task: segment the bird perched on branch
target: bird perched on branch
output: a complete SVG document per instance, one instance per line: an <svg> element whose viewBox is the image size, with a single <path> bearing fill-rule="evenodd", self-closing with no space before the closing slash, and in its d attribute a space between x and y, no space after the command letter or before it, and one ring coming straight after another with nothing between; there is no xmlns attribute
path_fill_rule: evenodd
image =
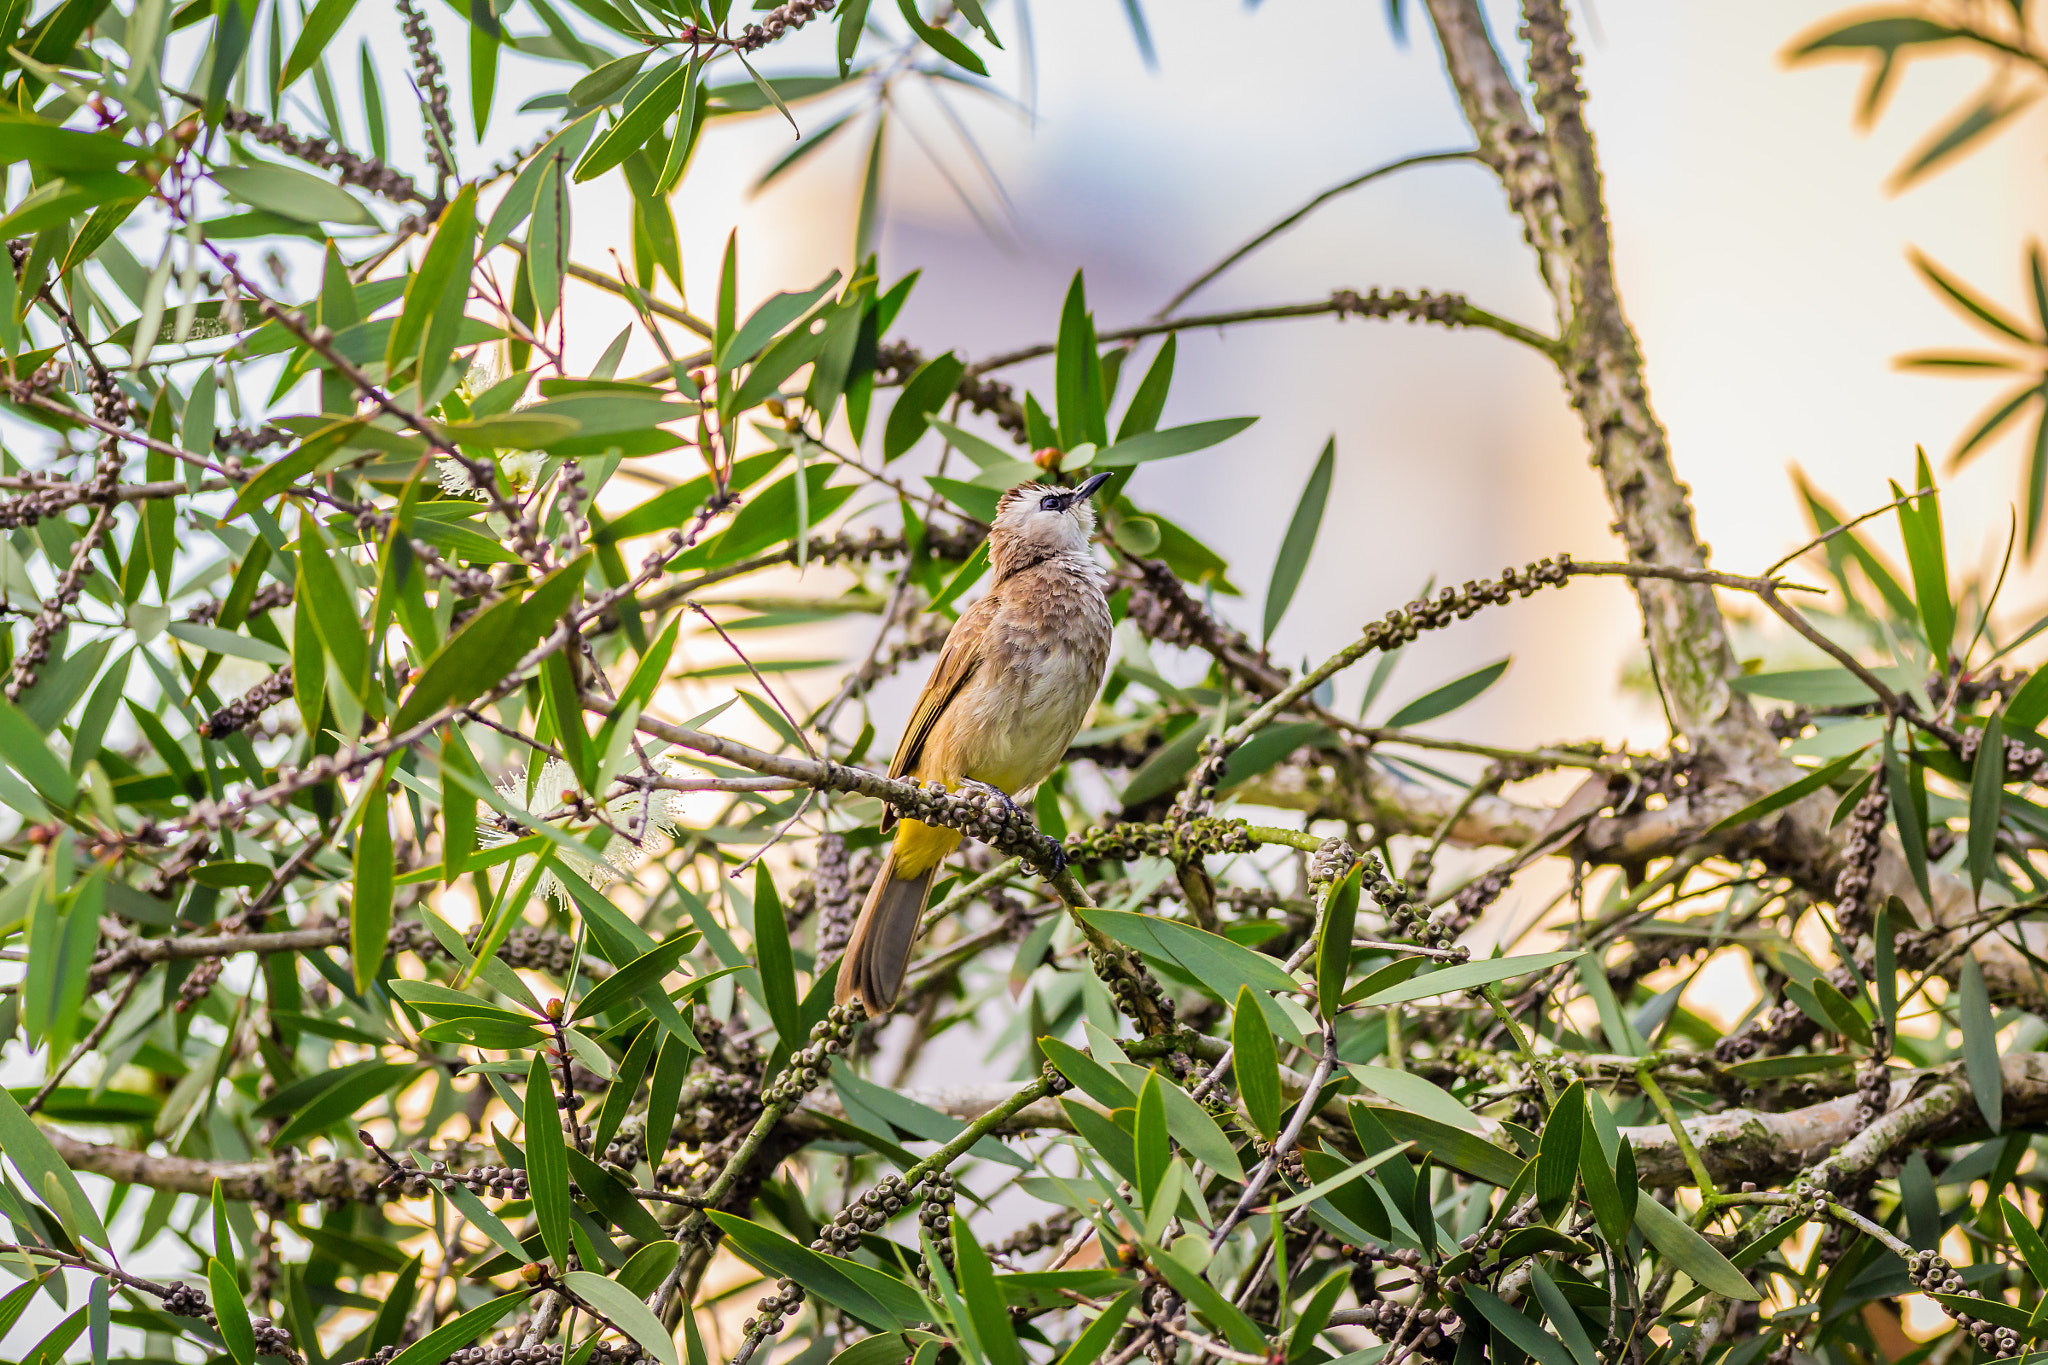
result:
<svg viewBox="0 0 2048 1365"><path fill-rule="evenodd" d="M1014 810L1012 799L1051 776L1087 716L1102 682L1113 631L1102 572L1089 551L1096 518L1089 499L1110 476L1100 472L1072 489L1029 483L1009 490L999 503L989 540L993 585L953 626L896 750L889 775L992 790ZM889 1010L900 990L937 868L962 840L953 830L888 813L882 829L895 828L894 839L851 934L840 968L835 997L840 1005L858 999L872 1016Z"/></svg>

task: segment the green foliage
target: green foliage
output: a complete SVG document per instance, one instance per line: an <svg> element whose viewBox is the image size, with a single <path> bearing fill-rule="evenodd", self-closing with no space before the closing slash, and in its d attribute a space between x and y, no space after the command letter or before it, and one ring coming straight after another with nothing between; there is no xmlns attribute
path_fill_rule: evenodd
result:
<svg viewBox="0 0 2048 1365"><path fill-rule="evenodd" d="M1408 640L1572 577L1559 563L1393 605L1344 589L1366 633L1311 680L1261 652L1297 600L1336 514L1337 446L1324 447L1275 545L1262 603L1240 612L1226 559L1155 508L1169 482L1247 460L1260 395L1175 391L1178 315L1100 327L1082 275L1041 308L1057 332L1004 357L936 350L898 324L918 273L881 273L882 164L904 92L975 89L1027 36L983 4L788 6L755 20L721 0L412 6L0 0L0 579L0 951L4 1263L0 1333L23 1361L216 1359L510 1365L528 1339L575 1365L783 1358L857 1365L1089 1365L1146 1358L1749 1365L1760 1358L1877 1359L1867 1308L1920 1287L2007 1357L2044 1342L2039 1077L2011 1052L2038 1045L2048 673L1971 561L1923 455L1886 505L1852 518L1803 487L1825 597L1762 595L1826 648L1722 679L1727 624L1707 603L1656 663L1711 661L1715 719L1661 749L1511 748L1447 735L1473 700L1520 686L1499 659L1363 724ZM867 699L992 584L986 525L1005 489L1093 472L1118 645L1100 701L1060 770L1013 813L885 783L889 721ZM704 298L684 297L681 242L712 213L689 180L698 147L745 117L795 122L803 136L761 179L856 155L864 186L842 270L753 288L735 231ZM1906 7L1833 19L1793 54L1870 59L1869 115L1905 63L1939 51L2010 63L1907 158L1913 186L2013 124L2048 65L2020 6ZM1914 368L2015 378L1953 448L1952 467L2031 423L2017 548L2031 556L2048 509L2048 276L2028 247L2016 307L1916 256L1926 283L1999 350L1916 354ZM939 873L897 1024L884 1031L832 1000L886 798L974 837ZM1633 339L1560 317L1570 348L1458 301L1456 316L1636 386ZM566 360L590 290L610 292L634 319L587 368ZM345 35L372 21L404 27L417 64L399 80L362 43L343 82ZM1701 987L1710 953L1747 962L1759 991L1750 1019ZM391 166L390 90L416 94L430 152ZM576 215L613 202L632 260L598 265ZM837 71L786 70L777 40L826 28ZM1576 894L1549 913L1517 876L1554 855ZM477 139L519 117L524 150L488 172ZM1526 780L1565 765L1588 773L1561 811ZM465 57L469 112L459 127L435 45ZM1906 1131L1871 1122L1899 1094L1935 1112ZM1358 312L1358 297L1200 323ZM1148 63L1154 32L1135 0L1118 5ZM760 1299L736 1345L724 1296ZM1039 393L997 377L1042 357ZM1628 566L1648 602L1663 567Z"/></svg>

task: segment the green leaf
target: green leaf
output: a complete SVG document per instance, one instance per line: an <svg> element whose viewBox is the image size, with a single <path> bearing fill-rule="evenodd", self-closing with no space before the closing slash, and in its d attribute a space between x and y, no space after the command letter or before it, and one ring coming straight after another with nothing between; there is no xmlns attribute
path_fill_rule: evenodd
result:
<svg viewBox="0 0 2048 1365"><path fill-rule="evenodd" d="M1866 1046L1870 1045L1872 1037L1868 1022L1842 992L1823 977L1816 977L1809 987L1829 1019L1833 1022L1835 1031Z"/></svg>
<svg viewBox="0 0 2048 1365"><path fill-rule="evenodd" d="M1994 868L1997 832L2002 813L2005 749L2001 716L1994 712L1988 719L1973 763L1967 839L1967 864L1974 889L1979 892Z"/></svg>
<svg viewBox="0 0 2048 1365"><path fill-rule="evenodd" d="M1171 1148L1165 1120L1164 1103L1157 1072L1150 1072L1138 1094L1134 1132L1134 1152L1138 1176L1136 1187L1141 1204L1149 1213L1171 1158Z"/></svg>
<svg viewBox="0 0 2048 1365"><path fill-rule="evenodd" d="M313 68L329 43L354 8L355 0L319 0L306 18L284 67L276 94L280 94Z"/></svg>
<svg viewBox="0 0 2048 1365"><path fill-rule="evenodd" d="M950 1141L964 1131L966 1124L914 1100L898 1091L877 1085L854 1074L848 1068L835 1068L830 1080L843 1099L878 1116L886 1122L920 1139L938 1142ZM981 1138L970 1150L974 1155L1022 1169L1030 1169L1030 1162L1004 1145L993 1135Z"/></svg>
<svg viewBox="0 0 2048 1365"><path fill-rule="evenodd" d="M1058 1360L1056 1365L1092 1365L1108 1348L1144 1290L1134 1288L1123 1293L1098 1315ZM896 1365L892 1362L878 1362L878 1365Z"/></svg>
<svg viewBox="0 0 2048 1365"><path fill-rule="evenodd" d="M367 993L384 960L392 917L394 864L387 795L389 760L374 772L365 794L361 820L357 831L353 860L353 900L350 912L350 940L355 986L358 994Z"/></svg>
<svg viewBox="0 0 2048 1365"><path fill-rule="evenodd" d="M1575 1365L1572 1356L1560 1339L1544 1330L1522 1313L1490 1292L1475 1285L1464 1290L1467 1299L1501 1335L1525 1353L1546 1365Z"/></svg>
<svg viewBox="0 0 2048 1365"><path fill-rule="evenodd" d="M1402 1003L1487 985L1575 960L1583 955L1582 951L1568 950L1530 956L1476 960L1433 970L1365 998L1360 1003L1368 1007Z"/></svg>
<svg viewBox="0 0 2048 1365"><path fill-rule="evenodd" d="M1284 1213L1314 1202L1364 1176L1392 1157L1406 1153L1412 1144L1404 1142L1373 1154L1273 1205L1272 1212Z"/></svg>
<svg viewBox="0 0 2048 1365"><path fill-rule="evenodd" d="M323 1132L347 1121L370 1101L395 1089L418 1075L419 1068L413 1064L376 1062L359 1072L327 1073L313 1079L323 1083L331 1081L306 1103L293 1109L288 1121L272 1141L281 1145L311 1134Z"/></svg>
<svg viewBox="0 0 2048 1365"><path fill-rule="evenodd" d="M494 1326L520 1303L526 1301L533 1291L522 1289L498 1297L443 1324L399 1352L389 1365L438 1365L456 1350L468 1345Z"/></svg>
<svg viewBox="0 0 2048 1365"><path fill-rule="evenodd" d="M447 704L469 702L489 690L558 623L579 589L591 556L586 553L549 575L523 599L508 598L473 615L423 667L390 725L398 733L424 720Z"/></svg>
<svg viewBox="0 0 2048 1365"><path fill-rule="evenodd" d="M1898 991L1895 936L1901 924L1912 922L1904 904L1894 896L1888 898L1875 917L1873 929L1873 972L1880 1017L1884 1023L1887 1040L1895 1048L1897 1039Z"/></svg>
<svg viewBox="0 0 2048 1365"><path fill-rule="evenodd" d="M1676 1215L1652 1198L1638 1199L1635 1210L1635 1225L1671 1265L1711 1292L1742 1301L1757 1301L1761 1298L1744 1276L1726 1258Z"/></svg>
<svg viewBox="0 0 2048 1365"><path fill-rule="evenodd" d="M23 161L48 169L66 172L110 171L144 154L141 149L130 146L113 134L65 129L30 114L11 109L0 109L0 167Z"/></svg>
<svg viewBox="0 0 2048 1365"><path fill-rule="evenodd" d="M2029 334L2023 325L1946 274L1929 259L1914 250L1909 253L1914 265L1926 280L1965 312L1991 331L2024 343L2038 344L2039 339Z"/></svg>
<svg viewBox="0 0 2048 1365"><path fill-rule="evenodd" d="M1249 985L1241 986L1232 1013L1233 1076L1254 1128L1270 1143L1280 1132L1283 1098L1273 1034Z"/></svg>
<svg viewBox="0 0 2048 1365"><path fill-rule="evenodd" d="M536 1051L531 1060L524 1097L527 1172L532 1195L534 1214L551 1260L559 1268L570 1265L572 1220L565 1140L545 1054Z"/></svg>
<svg viewBox="0 0 2048 1365"><path fill-rule="evenodd" d="M572 1270L561 1276L566 1288L629 1335L635 1342L665 1365L682 1365L673 1337L638 1295L614 1280L587 1270Z"/></svg>
<svg viewBox="0 0 2048 1365"><path fill-rule="evenodd" d="M1938 668L1945 668L1953 647L1955 612L1949 593L1945 561L1945 551L1937 493L1930 493L1901 503L1897 511L1916 596L1921 623ZM1934 481L1923 454L1916 469L1920 487L1932 487ZM1891 486L1895 497L1903 497L1903 491L1895 483Z"/></svg>
<svg viewBox="0 0 2048 1365"><path fill-rule="evenodd" d="M676 970L681 957L701 940L695 933L684 932L639 955L590 990L578 1003L570 1017L572 1022L591 1019L641 996L650 989L660 990L662 979Z"/></svg>
<svg viewBox="0 0 2048 1365"><path fill-rule="evenodd" d="M1600 1365L1600 1359L1576 1311L1538 1259L1530 1262L1531 1285L1542 1308L1577 1365Z"/></svg>
<svg viewBox="0 0 2048 1365"><path fill-rule="evenodd" d="M2014 1245L2019 1251L2038 1286L2048 1286L2048 1243L2009 1198L2001 1196L1999 1206L2005 1225Z"/></svg>
<svg viewBox="0 0 2048 1365"><path fill-rule="evenodd" d="M1582 1133L1579 1144L1580 1176L1603 1238L1613 1247L1625 1246L1633 1223L1638 1191L1633 1181L1623 1185L1608 1160L1582 1092L1580 1108Z"/></svg>
<svg viewBox="0 0 2048 1365"><path fill-rule="evenodd" d="M376 226L376 218L348 191L306 171L268 163L255 165L215 167L210 177L232 198L250 206L300 222L311 223L331 222L367 226Z"/></svg>
<svg viewBox="0 0 2048 1365"><path fill-rule="evenodd" d="M1348 1073L1375 1094L1409 1111L1458 1128L1474 1130L1481 1126L1477 1117L1442 1086L1413 1072L1375 1064L1345 1064Z"/></svg>
<svg viewBox="0 0 2048 1365"><path fill-rule="evenodd" d="M1098 470L1125 468L1152 461L1184 455L1222 443L1247 429L1257 421L1256 416L1206 421L1135 435L1109 446L1096 455L1089 467Z"/></svg>
<svg viewBox="0 0 2048 1365"><path fill-rule="evenodd" d="M1210 1321L1238 1351L1259 1353L1262 1357L1267 1349L1265 1334L1208 1280L1170 1254L1156 1249L1148 1249L1150 1264L1192 1308Z"/></svg>
<svg viewBox="0 0 2048 1365"><path fill-rule="evenodd" d="M43 733L17 705L0 697L0 756L42 796L56 806L68 809L77 803L77 786L68 766L52 752Z"/></svg>
<svg viewBox="0 0 2048 1365"><path fill-rule="evenodd" d="M580 689L566 651L556 651L540 662L541 689L545 713L552 727L557 745L561 750L580 789L587 794L600 793L599 757L592 746L583 713Z"/></svg>
<svg viewBox="0 0 2048 1365"><path fill-rule="evenodd" d="M800 998L784 911L772 876L765 863L756 863L754 918L756 955L763 992L763 1002L785 1047L794 1051L804 1046L805 1033L800 1016Z"/></svg>
<svg viewBox="0 0 2048 1365"><path fill-rule="evenodd" d="M296 557L298 572L296 599L318 633L322 646L351 693L366 705L371 695L370 650L354 595L344 583L330 547L311 516L305 519Z"/></svg>
<svg viewBox="0 0 2048 1365"><path fill-rule="evenodd" d="M965 362L951 351L925 362L904 386L891 411L883 432L883 462L888 463L908 452L925 433L930 417L950 399L965 371Z"/></svg>
<svg viewBox="0 0 2048 1365"><path fill-rule="evenodd" d="M1060 448L1070 451L1084 443L1107 446L1105 405L1106 401L1094 327L1087 307L1083 272L1077 271L1067 292L1063 306L1055 356L1055 390Z"/></svg>
<svg viewBox="0 0 2048 1365"><path fill-rule="evenodd" d="M1354 1103L1351 1107L1352 1124L1362 1146L1373 1151L1394 1141L1408 1141L1440 1163L1473 1177L1507 1189L1515 1185L1527 1163L1476 1134L1407 1110Z"/></svg>
<svg viewBox="0 0 2048 1365"><path fill-rule="evenodd" d="M1745 826L1824 788L1844 773L1867 752L1869 746L1865 745L1850 753L1842 756L1801 778L1762 797L1716 823L1708 833L1716 834Z"/></svg>
<svg viewBox="0 0 2048 1365"><path fill-rule="evenodd" d="M990 1365L1024 1365L1024 1355L1018 1343L1010 1313L987 1256L975 1238L965 1217L951 1218L954 1271L973 1326L975 1338Z"/></svg>
<svg viewBox="0 0 2048 1365"><path fill-rule="evenodd" d="M917 11L916 0L898 0L899 8L908 23L921 39L936 52L977 75L986 78L988 74L986 67L975 53L960 39L944 29L926 22Z"/></svg>
<svg viewBox="0 0 2048 1365"><path fill-rule="evenodd" d="M1504 658L1445 684L1404 705L1387 722L1388 727L1399 728L1415 725L1452 712L1479 696L1503 675L1511 663L1511 658Z"/></svg>
<svg viewBox="0 0 2048 1365"><path fill-rule="evenodd" d="M577 183L583 183L615 168L653 136L667 119L679 109L689 89L692 71L681 56L669 59L638 78L617 121L588 150L574 168L572 178Z"/></svg>
<svg viewBox="0 0 2048 1365"><path fill-rule="evenodd" d="M1342 1004L1349 1005L1410 979L1422 967L1431 963L1432 959L1417 955L1398 959L1378 967L1347 988Z"/></svg>
<svg viewBox="0 0 2048 1365"><path fill-rule="evenodd" d="M1155 954L1171 962L1221 1000L1232 1001L1242 987L1249 985L1261 990L1293 992L1299 986L1280 963L1215 934L1190 926L1139 913L1080 908L1075 913L1093 928L1148 955Z"/></svg>
<svg viewBox="0 0 2048 1365"><path fill-rule="evenodd" d="M108 1246L107 1233L94 1206L56 1150L4 1086L0 1088L0 1150L18 1173L29 1190L41 1193L52 1185L61 1191L83 1236L102 1246Z"/></svg>
<svg viewBox="0 0 2048 1365"><path fill-rule="evenodd" d="M420 362L418 381L423 390L432 388L445 368L463 318L474 260L476 186L467 184L443 212L419 268L406 288L402 312L390 335L384 361L394 375L405 362L417 356Z"/></svg>
<svg viewBox="0 0 2048 1365"><path fill-rule="evenodd" d="M712 565L726 565L792 539L798 531L799 504L798 485L802 480L804 509L813 528L835 511L863 485L851 483L828 487L827 481L839 466L823 460L808 464L800 473L791 473L760 492L745 503L709 552Z"/></svg>
<svg viewBox="0 0 2048 1365"><path fill-rule="evenodd" d="M1355 861L1330 890L1317 931L1317 961L1316 974L1318 1011L1327 1020L1335 1020L1341 1007L1348 975L1363 864Z"/></svg>
<svg viewBox="0 0 2048 1365"><path fill-rule="evenodd" d="M1038 1039L1040 1048L1059 1071L1078 1088L1109 1110L1136 1107L1137 1093L1099 1061L1059 1039L1049 1036Z"/></svg>
<svg viewBox="0 0 2048 1365"><path fill-rule="evenodd" d="M860 1264L816 1254L787 1237L745 1219L720 1211L710 1211L709 1219L725 1232L735 1254L773 1275L790 1277L806 1290L879 1331L897 1331L911 1323L930 1319L922 1297L901 1281Z"/></svg>
<svg viewBox="0 0 2048 1365"><path fill-rule="evenodd" d="M1903 46L1943 42L1963 36L1958 29L1921 17L1901 15L1852 21L1827 31L1803 42L1792 50L1792 57L1803 57L1823 50L1865 48L1883 51L1891 51Z"/></svg>
<svg viewBox="0 0 2048 1365"><path fill-rule="evenodd" d="M2027 91L2010 97L1989 92L1962 111L1944 128L1931 137L1904 167L1893 177L1892 186L1896 190L1906 187L2032 103L2037 92Z"/></svg>
<svg viewBox="0 0 2048 1365"><path fill-rule="evenodd" d="M1908 866L1924 904L1932 905L1932 893L1928 874L1926 854L1927 835L1906 763L1901 760L1888 732L1884 740L1883 763L1893 818Z"/></svg>
<svg viewBox="0 0 2048 1365"><path fill-rule="evenodd" d="M237 1365L253 1365L256 1356L254 1331L234 1271L217 1258L208 1261L207 1275L218 1331Z"/></svg>
<svg viewBox="0 0 2048 1365"><path fill-rule="evenodd" d="M1999 1132L2002 1126L2003 1080L1995 1026L1982 971L1973 953L1964 952L1959 966L1956 1003L1966 1074L1979 1112L1992 1132Z"/></svg>
<svg viewBox="0 0 2048 1365"><path fill-rule="evenodd" d="M1557 1101L1541 1130L1535 1177L1535 1193L1539 1208L1546 1220L1555 1223L1570 1205L1581 1162L1581 1141L1587 1123L1585 1091L1582 1081L1574 1080Z"/></svg>
<svg viewBox="0 0 2048 1365"><path fill-rule="evenodd" d="M2036 669L2030 675L2022 687L2005 706L2002 713L2004 727L2016 733L2038 730L2044 720L2048 720L2048 669Z"/></svg>
<svg viewBox="0 0 2048 1365"><path fill-rule="evenodd" d="M1132 398L1117 432L1116 441L1121 443L1156 430L1170 388L1177 352L1177 335L1169 333Z"/></svg>
<svg viewBox="0 0 2048 1365"><path fill-rule="evenodd" d="M1298 587L1315 544L1334 475L1335 445L1333 436L1328 440L1310 474L1279 550L1269 584L1263 619L1262 638L1269 640L1285 614Z"/></svg>

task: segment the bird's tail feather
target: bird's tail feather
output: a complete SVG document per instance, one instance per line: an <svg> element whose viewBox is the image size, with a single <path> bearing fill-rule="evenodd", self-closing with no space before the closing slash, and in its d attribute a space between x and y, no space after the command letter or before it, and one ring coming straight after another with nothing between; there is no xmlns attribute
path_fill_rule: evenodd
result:
<svg viewBox="0 0 2048 1365"><path fill-rule="evenodd" d="M890 848L853 929L841 961L834 1000L842 1006L858 998L870 1016L886 1012L897 999L911 956L937 867L936 863L914 876L898 877L896 849Z"/></svg>

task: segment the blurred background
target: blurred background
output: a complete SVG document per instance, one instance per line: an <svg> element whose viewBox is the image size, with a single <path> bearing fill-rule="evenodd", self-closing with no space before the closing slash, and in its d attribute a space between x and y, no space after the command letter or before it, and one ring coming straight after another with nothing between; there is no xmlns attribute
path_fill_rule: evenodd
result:
<svg viewBox="0 0 2048 1365"><path fill-rule="evenodd" d="M2019 247L2048 204L2039 113L1898 196L1885 183L1914 147L1973 90L1983 68L1972 60L1916 60L1872 133L1854 127L1861 62L1784 63L1793 40L1845 9L1837 0L1751 0L1655 5L1573 4L1626 302L1645 348L1653 393L1719 568L1756 572L1807 537L1794 466L1851 512L1881 505L1921 444L1940 462L1999 387L1896 371L1899 352L1977 341L1909 266L1912 247L2016 309L2026 290ZM994 58L989 92L900 80L892 89L880 180L882 278L923 270L895 332L931 355L953 347L969 359L1053 337L1067 281L1083 268L1099 329L1143 321L1221 255L1321 190L1390 159L1467 143L1425 19L1411 3L1406 43L1392 32L1384 5L1320 0L1184 0L1145 8L1157 65L1149 68L1122 6L1107 0L1035 0L996 11L1010 50ZM1261 413L1246 436L1142 473L1130 493L1225 552L1244 595L1217 607L1255 635L1267 572L1307 472L1328 435L1340 452L1330 510L1306 582L1273 644L1282 661L1322 657L1432 577L1451 583L1564 549L1586 558L1619 554L1580 429L1544 359L1494 334L1321 318L1184 334L1168 423ZM1338 199L1188 301L1184 314L1321 299L1338 287L1448 290L1539 330L1553 327L1528 251L1492 177L1471 163L1409 170ZM1456 721L1468 738L1529 742L1593 736L1660 743L1662 717L1620 681L1640 653L1631 599L1604 582L1542 597L1427 638L1410 651L1389 702L1511 653L1508 678ZM872 124L863 113L759 194L752 184L793 146L790 123L772 112L714 122L674 203L693 309L709 311L725 237L739 229L741 308L850 264ZM1997 567L2025 437L2016 429L1946 483L1957 571ZM628 203L591 184L574 201L575 256L600 267L631 255ZM572 284L571 348L594 357L632 317L623 300ZM544 87L503 75L492 141L508 147L546 127L546 114L504 117L526 88L561 89L567 67L533 68ZM797 33L768 51L771 74L830 70L829 33ZM807 133L869 99L857 91L794 106ZM875 698L885 738L922 679L908 675ZM2018 617L2042 597L2037 569L2018 570L2003 599ZM396 25L369 35L384 73L405 70ZM1004 375L1049 389L1049 360ZM1512 49L1513 6L1494 6L1495 35ZM626 367L660 363L638 340ZM907 461L929 467L937 442L929 439ZM901 28L878 4L869 23Z"/></svg>

